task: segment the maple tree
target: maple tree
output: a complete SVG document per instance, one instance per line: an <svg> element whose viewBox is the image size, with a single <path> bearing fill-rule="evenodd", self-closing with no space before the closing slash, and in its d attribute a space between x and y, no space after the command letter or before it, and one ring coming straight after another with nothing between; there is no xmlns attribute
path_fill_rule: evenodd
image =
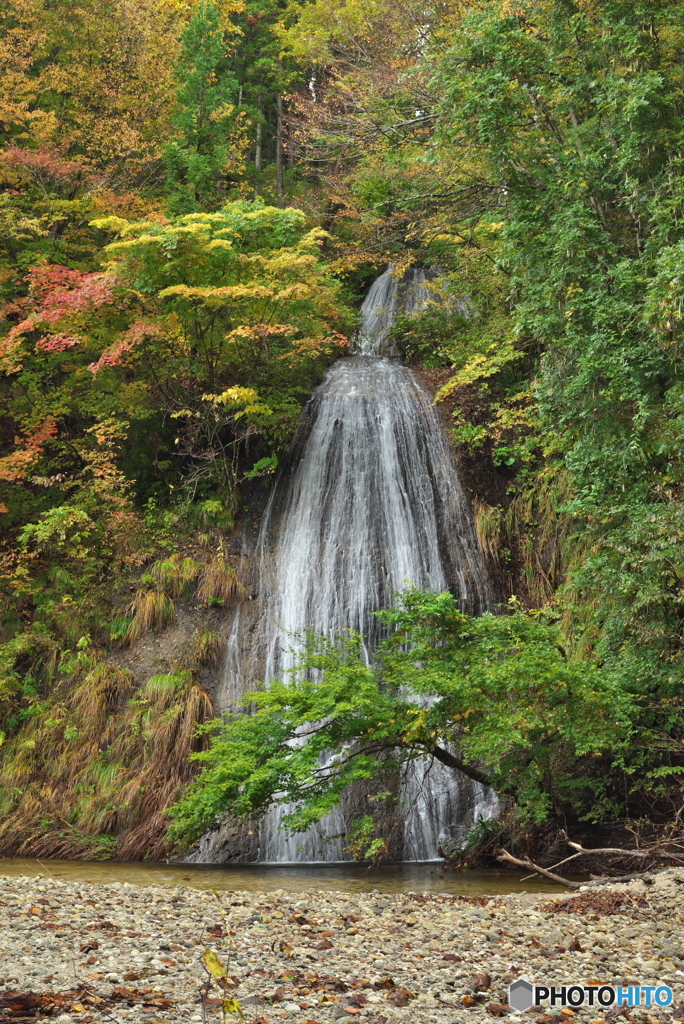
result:
<svg viewBox="0 0 684 1024"><path fill-rule="evenodd" d="M324 235L317 229L307 230L304 214L294 209L281 209L238 200L212 213L187 214L168 223L100 221L97 226L119 231L121 238L107 246L107 274L133 291L139 315L90 368L95 374L128 358L142 365L156 400L176 419L180 433L177 443L189 455L218 449L217 459L203 466L203 479L219 470L224 487L235 477L235 445L259 433L280 451L289 437L308 382L312 382L330 357L348 344L340 328L351 323L340 301L340 289L320 259L319 250ZM223 443L218 436L230 426Z"/></svg>

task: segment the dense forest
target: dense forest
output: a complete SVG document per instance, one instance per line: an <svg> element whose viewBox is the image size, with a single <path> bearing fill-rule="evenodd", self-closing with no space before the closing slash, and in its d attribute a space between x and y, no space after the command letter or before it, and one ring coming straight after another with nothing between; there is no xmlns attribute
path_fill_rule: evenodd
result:
<svg viewBox="0 0 684 1024"><path fill-rule="evenodd" d="M297 804L290 823L301 830L329 810L351 783L380 779L426 753L494 787L503 800L503 819L478 831L525 845L532 836L614 823L643 840L682 833L684 748L684 8L674 0L453 0L433 3L342 0L13 0L0 10L0 288L2 292L0 484L0 854L157 859L185 848L226 811L255 815L283 793ZM408 591L383 615L388 634L371 668L361 658L358 638L309 638L306 681L283 680L250 696L250 712L218 725L205 683L225 657L224 611L247 597L229 539L285 459L303 404L330 364L348 350L368 286L386 266L440 268L434 303L392 327L405 359L428 383L468 477L479 539L502 598L493 615L465 616L452 596ZM136 672L132 651L183 617L193 626L173 664ZM370 813L349 840L358 855L381 856L384 836ZM320 753L346 750L333 773L316 773ZM290 743L306 722L324 722L308 743Z"/></svg>

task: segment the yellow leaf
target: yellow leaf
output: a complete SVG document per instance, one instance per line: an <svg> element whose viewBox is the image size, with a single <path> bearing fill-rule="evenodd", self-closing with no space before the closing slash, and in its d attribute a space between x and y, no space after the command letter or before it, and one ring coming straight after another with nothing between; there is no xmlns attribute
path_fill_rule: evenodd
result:
<svg viewBox="0 0 684 1024"><path fill-rule="evenodd" d="M244 1016L238 1000L232 998L224 1001L222 1007L224 1018L224 1022L228 1013L237 1014L239 1017L240 1021L244 1021Z"/></svg>
<svg viewBox="0 0 684 1024"><path fill-rule="evenodd" d="M215 979L226 978L227 970L214 951L205 949L202 955L203 960L206 968Z"/></svg>

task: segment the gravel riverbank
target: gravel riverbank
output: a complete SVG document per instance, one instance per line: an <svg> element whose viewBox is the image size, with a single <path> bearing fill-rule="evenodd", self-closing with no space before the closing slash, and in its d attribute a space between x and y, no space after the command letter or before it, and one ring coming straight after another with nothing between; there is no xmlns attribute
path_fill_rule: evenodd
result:
<svg viewBox="0 0 684 1024"><path fill-rule="evenodd" d="M64 1024L145 1021L168 1024L202 1024L199 989L208 977L201 960L204 948L212 949L228 968L227 994L238 999L248 1024L291 1021L295 1024L317 1024L356 1019L367 1024L445 1024L518 1018L506 1007L508 983L521 975L536 983L665 984L674 989L674 1004L660 1011L643 1007L628 1012L633 1020L646 1022L684 1018L684 869L670 869L653 876L653 883L592 887L577 894L468 897L445 895L317 892L204 892L183 887L77 884L42 878L0 877L0 1023L48 1018ZM564 1010L562 1020L601 1021L615 1017L615 1010ZM221 1021L220 992L215 986L208 997L207 1021ZM556 1022L560 1009L526 1013L540 1024Z"/></svg>

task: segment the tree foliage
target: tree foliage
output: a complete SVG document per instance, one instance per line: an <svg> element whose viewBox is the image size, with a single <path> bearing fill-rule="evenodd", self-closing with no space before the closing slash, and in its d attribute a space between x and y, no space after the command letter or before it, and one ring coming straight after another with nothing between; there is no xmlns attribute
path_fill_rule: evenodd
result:
<svg viewBox="0 0 684 1024"><path fill-rule="evenodd" d="M239 600L243 590L223 542L248 491L272 474L287 446L303 403L331 359L342 353L368 280L389 262L440 268L440 301L395 325L396 344L438 385L437 400L454 413L453 439L478 465L477 526L490 563L521 604L506 616L470 621L447 612L448 598L409 597L386 625L421 649L421 662L390 638L373 670L359 662L353 639L331 647L312 640L308 653L323 674L259 694L257 712L217 733L203 779L173 827L195 831L225 805L258 810L279 791L306 793L294 825L311 820L355 778L417 757L442 735L448 751L536 814L673 817L682 805L683 388L681 362L684 299L682 7L673 0L531 0L441 4L214 0L83 0L78 4L17 0L0 12L0 412L1 630L8 684L3 725L12 759L74 670L70 653L85 635L95 644L128 643L140 624L169 619L177 601L143 565L200 564L201 603ZM323 742L348 751L328 780L315 769ZM302 745L287 744L306 720L324 722L331 722ZM264 764L249 761L247 745L264 741L272 753ZM218 658L213 623L202 628L208 658ZM616 734L609 735L597 709L615 708ZM382 745L371 749L366 729L382 724ZM208 566L199 557L208 543L220 553ZM400 671L411 680L410 696L398 687ZM499 680L497 666L521 672ZM551 606L540 618L521 610Z"/></svg>
<svg viewBox="0 0 684 1024"><path fill-rule="evenodd" d="M560 628L540 615L512 607L509 614L472 618L462 613L452 595L409 591L398 608L378 614L392 633L377 649L377 664L367 665L359 636L339 637L335 642L309 633L301 663L290 676L246 696L244 705L254 705L253 714L238 713L212 725L216 735L210 748L197 756L205 767L174 811L172 832L186 841L196 840L228 811L248 815L264 811L275 799L296 805L284 818L293 831L303 831L338 804L343 791L360 780L374 782L415 759L433 758L504 794L512 794L524 814L542 819L551 808L574 815L591 813L591 792L578 790L574 772L578 760L609 752L617 756L629 737L633 708L628 695L598 670L570 659L562 646Z"/></svg>

